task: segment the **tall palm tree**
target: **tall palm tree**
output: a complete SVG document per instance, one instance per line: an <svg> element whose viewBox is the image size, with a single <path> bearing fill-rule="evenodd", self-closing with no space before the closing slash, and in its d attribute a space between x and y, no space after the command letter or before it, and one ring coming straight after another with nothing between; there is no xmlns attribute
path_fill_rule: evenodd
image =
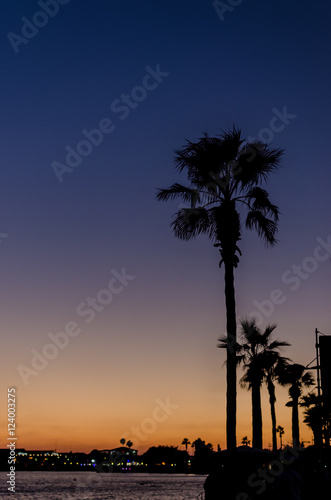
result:
<svg viewBox="0 0 331 500"><path fill-rule="evenodd" d="M189 444L191 444L188 438L184 438L181 444L184 445L185 445L186 451L187 452L188 443Z"/></svg>
<svg viewBox="0 0 331 500"><path fill-rule="evenodd" d="M221 255L220 267L224 263L227 346L227 448L233 450L236 446L236 353L234 348L236 341L236 310L234 280L234 269L238 266L240 251L238 244L241 239L242 224L239 206L245 207L246 215L244 220L246 228L255 229L267 245L274 245L276 241L275 235L277 230L278 208L271 203L267 191L260 186L278 166L284 150L270 149L264 144L257 142L245 145L241 135L241 131L234 126L232 130L225 132L219 137L210 137L206 134L196 143L188 141L184 147L176 152L175 164L180 172L186 171L189 183L188 187L176 182L167 189L158 189L157 200L165 201L178 198L191 205L187 208L180 208L175 214L171 225L176 237L185 240L193 239L200 234L206 234L219 250Z"/></svg>
<svg viewBox="0 0 331 500"><path fill-rule="evenodd" d="M241 378L240 382L243 387L247 386L252 392L252 433L253 447L262 449L262 427L261 388L263 380L266 380L269 393L269 397L274 435L276 436L275 389L274 382L275 376L274 371L277 363L279 364L286 363L286 359L280 356L279 349L289 345L286 341L272 340L272 334L277 325L268 325L263 333L257 325L255 318L241 321L241 330L242 344L236 343L237 363L242 363L246 371L245 375ZM219 340L219 347L226 348L226 338L222 337ZM273 448L277 450L277 444L273 439Z"/></svg>
<svg viewBox="0 0 331 500"><path fill-rule="evenodd" d="M277 381L279 373L285 370L287 365L290 360L282 356L281 355L278 350L281 347L290 346L290 344L284 341L277 341L279 340L271 342L266 347L263 356L264 376L268 391L271 415L272 427L272 444L273 452L277 452L277 435L276 412L275 405L276 401L275 388L275 381Z"/></svg>
<svg viewBox="0 0 331 500"><path fill-rule="evenodd" d="M263 369L261 363L261 356L257 356L253 361L253 359L249 362L245 363L246 369L246 374L239 380L241 388L247 388L251 390L252 410L252 447L262 449L263 436L262 435L262 419L261 396L260 391L263 379Z"/></svg>
<svg viewBox="0 0 331 500"><path fill-rule="evenodd" d="M292 434L293 446L298 446L300 442L299 427L299 400L302 395L303 387L311 387L315 383L312 375L309 371L305 373L305 366L298 364L289 364L283 372L279 374L278 379L279 383L284 386L289 385L289 390L288 392L291 399L286 405L287 406L292 407Z"/></svg>

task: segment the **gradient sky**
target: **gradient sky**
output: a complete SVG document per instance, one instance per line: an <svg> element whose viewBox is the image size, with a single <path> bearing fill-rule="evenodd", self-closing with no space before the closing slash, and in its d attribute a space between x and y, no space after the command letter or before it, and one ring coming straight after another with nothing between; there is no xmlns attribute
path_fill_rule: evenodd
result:
<svg viewBox="0 0 331 500"><path fill-rule="evenodd" d="M131 426L150 430L138 444L140 453L155 444L179 445L184 437L225 445L225 353L216 348L218 336L225 334L224 279L218 252L204 236L188 243L175 239L168 225L178 206L177 202L161 204L155 201L156 188L186 180L173 169L174 150L184 145L186 139L197 141L204 130L214 136L236 123L246 137L270 137L270 146L286 148L281 169L269 179L268 188L281 213L277 248L266 249L255 234L243 232L241 264L235 274L238 319L249 315L278 288L284 300L264 314L262 326L277 322L275 336L293 344L285 353L298 363L307 364L314 358L314 328L331 335L330 306L331 247L330 206L330 20L331 8L327 2L294 0L246 1L225 13L223 21L210 0L188 0L160 2L144 1L69 0L37 33L26 32L31 38L14 42L12 32L22 37L23 17L43 24L44 16L34 14L42 9L35 0L16 0L1 3L1 93L0 270L2 351L1 376L1 448L7 445L6 387L17 387L17 447L84 451L117 446L123 434L138 446ZM33 348L40 353L49 340L48 334L62 332L68 322L75 322L81 331L44 369L28 377L26 386L18 371L19 364L31 368ZM96 129L105 117L112 121L112 130L60 183L51 164L65 163L66 147L75 148L85 138L82 131ZM77 314L77 306L98 294L123 268L134 277L90 323ZM251 438L250 393L238 388L238 442L245 434ZM285 426L284 443L291 441L291 408L285 408L288 391L279 389L277 402L278 424ZM271 428L267 394L263 390L264 446L271 444ZM156 87L145 92L134 88L147 81L150 88L157 81L145 76L158 67L164 75ZM292 117L274 134L266 131L284 109ZM133 92L139 100L120 112L118 99ZM155 409L168 399L175 407L167 414ZM295 278L293 267L304 265L312 271ZM317 239L329 239L329 255L320 247ZM311 431L301 424L302 439L311 441ZM166 415L155 424L155 415ZM314 251L325 260L316 261Z"/></svg>

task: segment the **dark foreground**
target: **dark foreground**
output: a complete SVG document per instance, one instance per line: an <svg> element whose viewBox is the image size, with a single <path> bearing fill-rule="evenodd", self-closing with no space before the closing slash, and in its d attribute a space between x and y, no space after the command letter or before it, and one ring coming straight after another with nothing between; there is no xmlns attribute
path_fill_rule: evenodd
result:
<svg viewBox="0 0 331 500"><path fill-rule="evenodd" d="M212 458L210 465L210 472L204 484L206 500L252 500L256 499L263 500L322 500L331 498L330 468L331 462L331 456L330 449L319 450L312 446L306 449L298 448L288 448L276 454L266 451L257 450L247 447L238 447L236 451L232 453L225 451L215 454Z"/></svg>

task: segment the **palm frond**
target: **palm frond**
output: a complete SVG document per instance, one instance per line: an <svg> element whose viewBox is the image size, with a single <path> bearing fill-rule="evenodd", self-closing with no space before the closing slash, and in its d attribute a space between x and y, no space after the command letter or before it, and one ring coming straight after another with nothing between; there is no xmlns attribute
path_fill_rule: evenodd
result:
<svg viewBox="0 0 331 500"><path fill-rule="evenodd" d="M158 189L158 192L156 196L157 200L161 201L165 201L172 200L177 198L181 198L184 202L188 202L194 207L198 203L200 203L200 199L199 190L184 186L178 183L174 183L170 188L164 189Z"/></svg>
<svg viewBox="0 0 331 500"><path fill-rule="evenodd" d="M267 344L269 341L270 337L272 333L275 329L278 326L275 324L270 324L272 325L267 325L263 334L262 333L262 337L261 342Z"/></svg>
<svg viewBox="0 0 331 500"><path fill-rule="evenodd" d="M302 382L305 387L309 387L315 384L315 381L313 376L311 372L306 372L302 377Z"/></svg>
<svg viewBox="0 0 331 500"><path fill-rule="evenodd" d="M285 341L282 341L276 340L272 342L268 346L270 350L279 349L283 347L287 347L292 345L291 344Z"/></svg>
<svg viewBox="0 0 331 500"><path fill-rule="evenodd" d="M312 406L313 405L319 405L321 402L321 398L319 398L319 396L313 393L312 393L302 396L300 403L300 406L308 408Z"/></svg>
<svg viewBox="0 0 331 500"><path fill-rule="evenodd" d="M184 208L180 210L174 215L174 219L171 223L175 236L184 240L188 240L196 237L200 234L206 234L211 240L215 241L215 233L214 222L209 211L202 207L198 207L189 209Z"/></svg>
<svg viewBox="0 0 331 500"><path fill-rule="evenodd" d="M248 376L246 374L242 376L244 377L240 377L239 384L242 389L246 389L251 387L251 384Z"/></svg>
<svg viewBox="0 0 331 500"><path fill-rule="evenodd" d="M187 175L192 184L199 188L208 189L221 193L228 187L231 181L232 171L232 166L238 157L243 140L241 138L241 131L234 126L233 129L223 133L220 137L209 137L206 132L197 142L186 141L186 146L176 151L176 155L174 160L176 168L181 172L186 169Z"/></svg>
<svg viewBox="0 0 331 500"><path fill-rule="evenodd" d="M246 319L244 319L240 322L241 324L241 334L244 340L247 341L245 345L248 347L250 344L255 343L259 338L261 334L259 327L257 326L257 322L255 318L254 318L250 320Z"/></svg>
<svg viewBox="0 0 331 500"><path fill-rule="evenodd" d="M251 210L248 214L246 220L246 226L249 230L255 228L258 234L262 239L267 246L274 246L277 242L275 235L277 231L277 224L273 220L269 219L263 215L260 211L256 210Z"/></svg>
<svg viewBox="0 0 331 500"><path fill-rule="evenodd" d="M239 353L241 350L241 345L237 342L236 341L234 342L226 336L222 336L218 339L218 343L217 347L223 349L228 349L237 353Z"/></svg>
<svg viewBox="0 0 331 500"><path fill-rule="evenodd" d="M232 162L236 160L241 149L241 147L244 141L241 137L241 130L234 125L233 125L232 129L230 129L223 131L220 137L222 146L222 154L223 162L228 165Z"/></svg>
<svg viewBox="0 0 331 500"><path fill-rule="evenodd" d="M242 149L238 161L237 175L235 181L237 187L242 190L248 187L252 187L266 181L270 173L278 169L284 150L280 149L270 149L264 144L257 141L257 142L246 144Z"/></svg>
<svg viewBox="0 0 331 500"><path fill-rule="evenodd" d="M258 186L254 186L254 187L250 189L245 197L246 200L251 207L253 211L257 211L261 212L265 216L271 215L275 221L279 221L279 211L278 207L270 202L269 195L267 191Z"/></svg>

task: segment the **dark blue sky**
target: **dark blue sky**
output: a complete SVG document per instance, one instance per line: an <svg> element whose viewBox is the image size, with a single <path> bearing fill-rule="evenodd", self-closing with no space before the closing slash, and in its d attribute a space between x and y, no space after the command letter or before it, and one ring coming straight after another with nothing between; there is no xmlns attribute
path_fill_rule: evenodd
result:
<svg viewBox="0 0 331 500"><path fill-rule="evenodd" d="M204 419L215 413L215 430L224 415L224 371L220 371L224 355L215 348L218 335L225 333L223 274L218 268L218 252L203 238L188 243L175 240L168 225L179 204L160 204L155 201L156 187L166 187L180 178L173 166L174 150L184 145L186 139L197 140L204 130L215 136L235 123L247 138L269 128L272 118L285 111L292 116L281 131L271 134L271 146L286 149L281 170L270 178L268 188L281 213L278 247L267 251L253 234L245 234L241 246L243 257L235 277L239 318L255 310L254 302L269 299L272 289L281 289L287 299L265 320L278 323L279 336L293 343L290 354L297 362L308 363L313 356L313 328L330 333L330 260L322 260L294 292L281 276L313 255L319 237L326 241L330 232L330 165L329 142L330 100L330 5L323 1L244 1L220 19L211 1L134 2L70 0L26 43L19 43L15 52L10 32L22 37L23 17L31 21L41 8L34 0L2 2L0 21L2 74L0 232L9 235L0 240L2 335L8 350L4 368L12 374L5 383L22 386L22 413L29 390L50 376L61 377L87 366L95 367L106 351L115 370L122 356L139 369L142 388L153 397L173 393L181 400L183 415L190 412L195 396L184 398L184 384L174 387L184 370L196 365L200 367L193 382L206 410ZM38 375L26 389L17 373L16 365L30 363L30 349L42 349L48 331L58 331L75 316L76 305L105 286L113 269L125 268L136 277L125 292L86 329L86 337L77 339L77 348L69 348L53 364L53 368ZM71 173L65 173L60 184L51 163L65 163L66 146L76 149L79 142L86 139L81 131L95 129L103 118L111 119L114 128ZM167 76L144 96L135 89L157 65ZM113 102L132 92L139 97L126 117L110 108ZM160 383L151 376L160 365L165 373ZM208 440L223 440L224 431L211 431ZM31 428L33 439L46 442Z"/></svg>

